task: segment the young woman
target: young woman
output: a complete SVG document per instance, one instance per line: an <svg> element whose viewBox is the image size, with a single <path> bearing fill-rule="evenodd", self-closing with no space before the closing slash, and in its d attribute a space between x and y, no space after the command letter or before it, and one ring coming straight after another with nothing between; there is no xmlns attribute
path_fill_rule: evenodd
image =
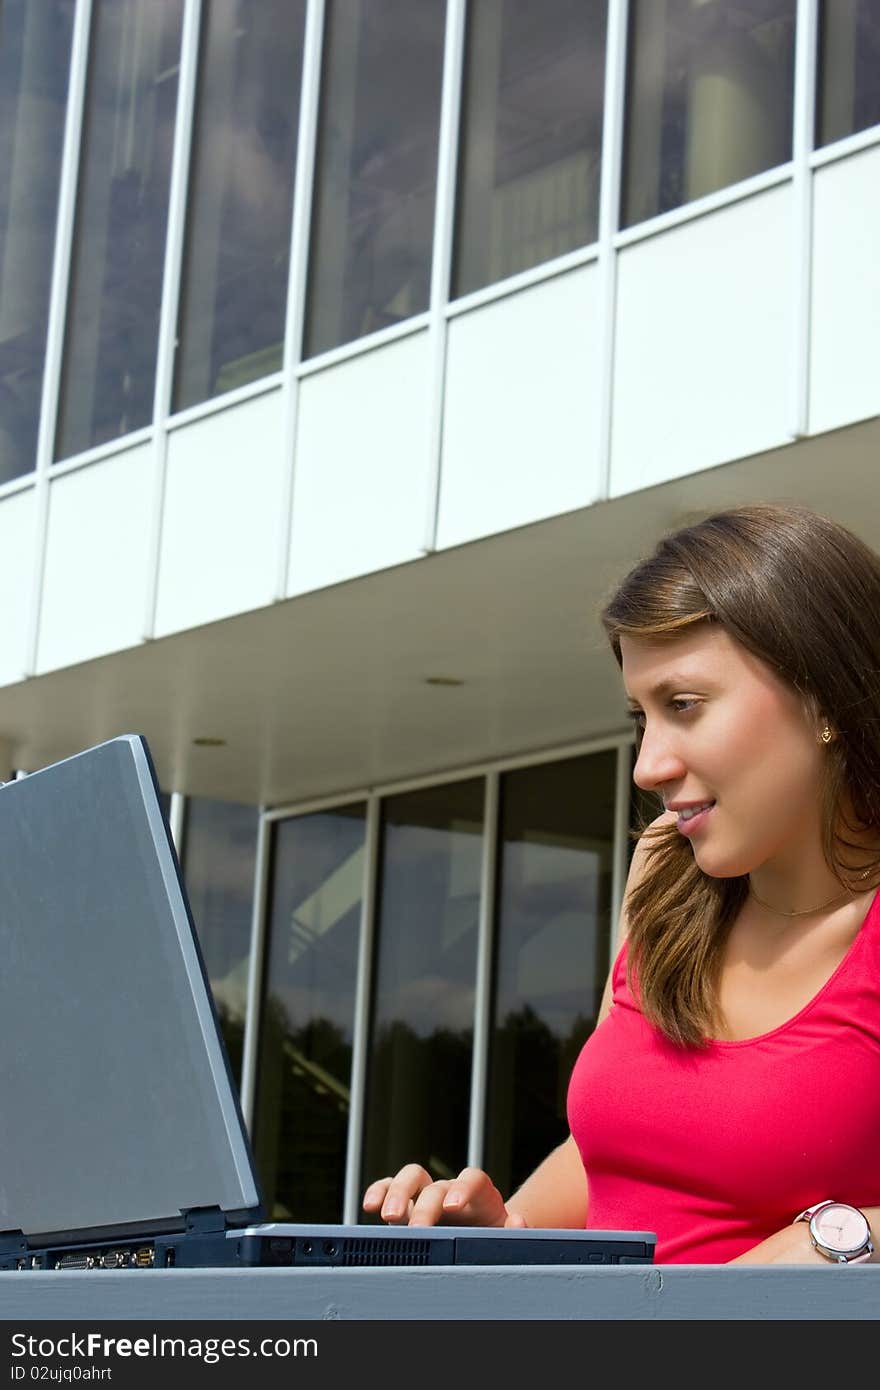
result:
<svg viewBox="0 0 880 1390"><path fill-rule="evenodd" d="M847 529L805 508L762 505L722 512L670 536L625 578L601 614L637 730L636 784L659 798L664 809L638 838L625 890L619 941L596 1026L573 1068L568 1093L569 1136L506 1201L483 1170L467 1167L454 1180L437 1180L415 1163L367 1188L363 1208L389 1222L653 1230L657 1263L862 1263L875 1260L871 1231L880 1232L880 691L880 558Z"/></svg>

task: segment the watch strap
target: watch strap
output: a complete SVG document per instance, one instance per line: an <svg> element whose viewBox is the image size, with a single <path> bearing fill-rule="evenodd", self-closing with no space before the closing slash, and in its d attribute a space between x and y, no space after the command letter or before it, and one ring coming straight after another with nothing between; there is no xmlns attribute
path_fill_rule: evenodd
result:
<svg viewBox="0 0 880 1390"><path fill-rule="evenodd" d="M809 1221L817 1211L825 1207L836 1204L835 1199L825 1199L801 1211L793 1220L793 1224L802 1221Z"/></svg>

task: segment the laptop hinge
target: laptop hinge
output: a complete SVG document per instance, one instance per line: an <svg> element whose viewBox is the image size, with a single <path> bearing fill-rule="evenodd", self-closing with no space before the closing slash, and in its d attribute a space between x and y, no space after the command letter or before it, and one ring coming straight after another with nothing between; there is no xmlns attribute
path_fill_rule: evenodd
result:
<svg viewBox="0 0 880 1390"><path fill-rule="evenodd" d="M19 1253L27 1250L27 1242L22 1231L19 1229L0 1232L0 1256Z"/></svg>
<svg viewBox="0 0 880 1390"><path fill-rule="evenodd" d="M226 1221L225 1214L219 1206L182 1209L182 1213L187 1231L208 1233L226 1230Z"/></svg>

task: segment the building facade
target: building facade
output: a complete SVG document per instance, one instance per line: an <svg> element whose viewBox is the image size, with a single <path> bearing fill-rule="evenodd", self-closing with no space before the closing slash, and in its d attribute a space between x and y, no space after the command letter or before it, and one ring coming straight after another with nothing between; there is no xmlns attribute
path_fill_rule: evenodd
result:
<svg viewBox="0 0 880 1390"><path fill-rule="evenodd" d="M880 429L880 0L97 0L8 0L0 9L0 576L0 729L5 767L23 774L121 732L145 733L153 753L271 1215L355 1220L364 1182L415 1158L440 1176L478 1162L508 1191L564 1134L567 1072L596 1019L630 850L632 741L619 680L596 619L603 596L665 530L720 507L757 499L806 501L880 546L880 499L874 477Z"/></svg>

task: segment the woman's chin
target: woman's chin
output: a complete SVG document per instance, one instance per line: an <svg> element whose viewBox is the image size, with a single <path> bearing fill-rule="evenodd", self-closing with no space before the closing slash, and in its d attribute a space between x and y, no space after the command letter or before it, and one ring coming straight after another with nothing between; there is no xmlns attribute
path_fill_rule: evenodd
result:
<svg viewBox="0 0 880 1390"><path fill-rule="evenodd" d="M749 873L752 866L747 856L726 853L717 847L701 846L693 846L695 860L702 872L711 878L725 879L741 877Z"/></svg>

